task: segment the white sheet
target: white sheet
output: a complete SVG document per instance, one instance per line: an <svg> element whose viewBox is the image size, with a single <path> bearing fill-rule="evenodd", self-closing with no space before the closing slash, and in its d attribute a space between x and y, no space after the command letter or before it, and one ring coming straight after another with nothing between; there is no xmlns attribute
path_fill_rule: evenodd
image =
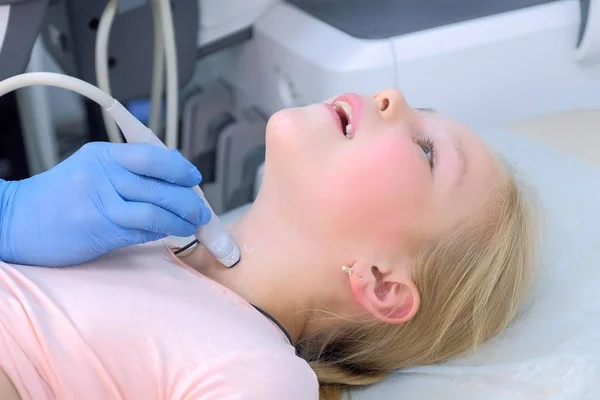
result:
<svg viewBox="0 0 600 400"><path fill-rule="evenodd" d="M556 400L575 400L600 399L600 169L571 158L524 137L502 132L492 132L484 135L485 139L505 156L537 190L545 213L545 236L542 247L543 253L538 286L526 311L513 327L473 354L460 357L443 365L422 367L399 372L381 384L355 392L353 399L400 399L497 400L501 399Z"/></svg>

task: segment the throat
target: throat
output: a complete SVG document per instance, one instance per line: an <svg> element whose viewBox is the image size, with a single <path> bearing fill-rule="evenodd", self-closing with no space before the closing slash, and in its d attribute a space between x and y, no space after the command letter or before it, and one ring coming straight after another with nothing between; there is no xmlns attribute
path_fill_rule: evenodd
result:
<svg viewBox="0 0 600 400"><path fill-rule="evenodd" d="M289 334L291 342L295 343L302 336L309 312L303 311L312 309L311 296L304 285L298 285L297 268L294 272L293 257L287 256L294 250L289 248L289 240L281 241L286 235L271 227L252 223L251 215L247 215L231 228L232 235L240 247L241 258L238 264L231 268L223 267L201 244L181 257L182 261L208 278L231 290L262 312L265 318L272 318Z"/></svg>

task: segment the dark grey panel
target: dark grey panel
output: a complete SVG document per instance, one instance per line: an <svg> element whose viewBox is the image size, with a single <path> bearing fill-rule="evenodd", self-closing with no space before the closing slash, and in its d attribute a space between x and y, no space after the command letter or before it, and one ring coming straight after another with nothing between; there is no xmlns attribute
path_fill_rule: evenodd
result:
<svg viewBox="0 0 600 400"><path fill-rule="evenodd" d="M152 77L153 28L151 8L147 4L116 15L111 32L109 58L111 87L113 96L123 102L149 96ZM95 64L95 44L98 21L107 2L106 0L59 0L53 1L48 10L47 23L43 33L44 41L50 52L67 74L76 76L96 85ZM199 15L197 0L172 0L173 14L178 57L179 82L182 86L193 76L196 64L197 38Z"/></svg>
<svg viewBox="0 0 600 400"><path fill-rule="evenodd" d="M202 47L198 48L197 55L199 59L203 58L209 55L220 51L227 48L232 47L236 45L251 39L253 32L251 26L216 40Z"/></svg>
<svg viewBox="0 0 600 400"><path fill-rule="evenodd" d="M48 0L21 0L16 3L12 0L13 3L10 11L9 20L4 42L0 54L0 81L12 76L24 72L29 61L32 48L40 31L45 12L48 5Z"/></svg>
<svg viewBox="0 0 600 400"><path fill-rule="evenodd" d="M494 15L505 12L513 11L532 6L555 2L559 0L286 0L290 3L319 19L352 36L364 39L383 39L456 23Z"/></svg>
<svg viewBox="0 0 600 400"><path fill-rule="evenodd" d="M0 0L0 5L16 4L19 3L31 2L35 1L39 2L39 0Z"/></svg>
<svg viewBox="0 0 600 400"><path fill-rule="evenodd" d="M578 36L577 46L581 45L580 44L586 29L588 21L590 4L590 0L580 0L580 9L581 21Z"/></svg>
<svg viewBox="0 0 600 400"><path fill-rule="evenodd" d="M145 6L147 4L148 0L119 0L118 3L118 7L119 13L124 13L135 9L136 8Z"/></svg>

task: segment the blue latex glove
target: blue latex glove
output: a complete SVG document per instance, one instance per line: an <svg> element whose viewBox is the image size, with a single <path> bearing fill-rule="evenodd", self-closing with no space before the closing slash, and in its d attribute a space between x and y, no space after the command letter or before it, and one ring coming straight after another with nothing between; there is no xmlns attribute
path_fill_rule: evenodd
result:
<svg viewBox="0 0 600 400"><path fill-rule="evenodd" d="M200 198L189 188L200 183L202 178L197 169L178 152L142 144L88 143L69 158L49 171L22 181L10 182L0 181L0 259L9 263L44 266L65 266L86 262L120 247L157 240L169 235L189 236L194 234L198 226L209 222L210 213Z"/></svg>

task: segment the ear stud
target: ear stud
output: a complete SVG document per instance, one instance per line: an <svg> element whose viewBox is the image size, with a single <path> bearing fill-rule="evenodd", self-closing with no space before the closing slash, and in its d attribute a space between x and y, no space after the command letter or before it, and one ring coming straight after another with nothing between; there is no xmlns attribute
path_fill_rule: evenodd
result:
<svg viewBox="0 0 600 400"><path fill-rule="evenodd" d="M350 275L348 276L354 275L360 278L362 278L360 275L354 272L352 267L349 267L345 265L343 266L342 267L342 271L348 275Z"/></svg>

